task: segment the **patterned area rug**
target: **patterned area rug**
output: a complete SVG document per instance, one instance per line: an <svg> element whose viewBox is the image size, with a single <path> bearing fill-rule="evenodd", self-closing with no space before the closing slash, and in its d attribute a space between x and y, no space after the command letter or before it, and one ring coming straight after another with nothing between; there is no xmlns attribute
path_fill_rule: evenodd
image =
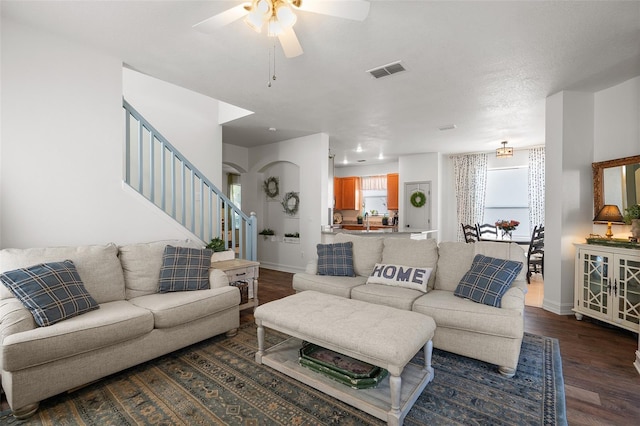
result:
<svg viewBox="0 0 640 426"><path fill-rule="evenodd" d="M114 375L72 393L66 393L43 401L37 414L26 421L16 421L8 411L0 413L0 423L22 425L246 425L379 425L383 422L321 393L254 361L256 342L255 326L247 323L234 338L216 337ZM425 389L405 420L405 425L566 425L564 389L558 341L525 333L517 375L510 379L500 376L495 366L435 349L433 355L434 379ZM286 336L267 329L266 347L282 341ZM422 365L422 360L417 356L412 362Z"/></svg>

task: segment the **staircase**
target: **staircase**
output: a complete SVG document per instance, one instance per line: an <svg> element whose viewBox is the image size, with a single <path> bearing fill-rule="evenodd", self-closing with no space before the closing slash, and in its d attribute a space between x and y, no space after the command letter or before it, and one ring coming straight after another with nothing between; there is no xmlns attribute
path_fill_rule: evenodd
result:
<svg viewBox="0 0 640 426"><path fill-rule="evenodd" d="M225 241L225 247L235 248L237 257L257 261L257 220L254 214L247 216L235 205L128 103L123 99L123 107L126 113L125 181L128 185L207 244L213 238L219 238Z"/></svg>

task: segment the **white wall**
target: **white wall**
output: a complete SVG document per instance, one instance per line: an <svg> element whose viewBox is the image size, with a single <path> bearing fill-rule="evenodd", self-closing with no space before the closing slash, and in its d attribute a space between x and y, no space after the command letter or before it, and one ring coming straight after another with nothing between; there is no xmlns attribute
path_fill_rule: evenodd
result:
<svg viewBox="0 0 640 426"><path fill-rule="evenodd" d="M594 98L594 157L593 162L605 161L629 156L640 155L640 76L639 76L615 86L595 93Z"/></svg>
<svg viewBox="0 0 640 426"><path fill-rule="evenodd" d="M434 237L441 241L443 236L439 233L442 225L440 222L441 212L440 186L441 182L442 166L441 156L437 153L427 153L402 156L399 159L399 165L398 169L399 177L399 229L403 229L405 220L403 213L403 207L405 204L405 183L414 182L431 182L431 199L432 203L431 212L431 229L436 229L439 231Z"/></svg>
<svg viewBox="0 0 640 426"><path fill-rule="evenodd" d="M316 258L316 245L321 243L321 225L328 223L328 173L329 163L328 159L329 139L327 134L317 134L253 148L249 149L249 172L242 176L243 204L257 213L259 231L270 224L265 221L266 197L262 191L262 182L267 178L270 167L281 162L287 162L299 167L299 195L300 199L299 218L300 245L284 244L284 243L266 248L259 242L258 259L266 267L291 272L302 271L309 260ZM296 187L281 181L281 196L284 195L283 189ZM276 250L266 255L263 250Z"/></svg>
<svg viewBox="0 0 640 426"><path fill-rule="evenodd" d="M575 251L573 244L577 242L584 242L584 238L591 232L593 215L592 181L591 164L593 156L594 97L592 93L572 92L561 92L547 98L546 123L546 151L545 244L545 286L543 306L546 310L559 314L570 314L573 306Z"/></svg>
<svg viewBox="0 0 640 426"><path fill-rule="evenodd" d="M123 96L132 106L218 188L222 190L222 130L218 123L219 101L214 99L129 69L123 68Z"/></svg>
<svg viewBox="0 0 640 426"><path fill-rule="evenodd" d="M167 216L122 188L123 156L122 63L120 59L98 52L50 34L3 19L2 24L2 117L1 142L2 156L0 160L2 205L0 215L1 247L24 247L107 243L112 241L120 244L169 238L186 238L190 234L169 222Z"/></svg>
<svg viewBox="0 0 640 426"><path fill-rule="evenodd" d="M398 173L398 161L394 162L381 164L344 166L339 167L335 167L335 177L364 176L385 175L391 173Z"/></svg>

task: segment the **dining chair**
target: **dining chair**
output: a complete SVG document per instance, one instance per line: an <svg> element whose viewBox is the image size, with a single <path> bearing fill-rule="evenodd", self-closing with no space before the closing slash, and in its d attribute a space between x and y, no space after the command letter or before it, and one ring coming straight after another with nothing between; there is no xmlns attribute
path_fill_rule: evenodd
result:
<svg viewBox="0 0 640 426"><path fill-rule="evenodd" d="M479 239L478 231L476 225L466 225L461 223L461 225L465 240L466 243L474 243L478 241Z"/></svg>
<svg viewBox="0 0 640 426"><path fill-rule="evenodd" d="M534 227L534 228L529 246L527 256L527 260L528 268L526 276L527 283L530 283L530 278L533 273L541 273L542 277L544 277L544 225L539 225Z"/></svg>
<svg viewBox="0 0 640 426"><path fill-rule="evenodd" d="M494 224L484 223L486 224L476 224L478 236L480 240L483 236L483 234L488 234L492 235L496 240L498 236L497 226Z"/></svg>

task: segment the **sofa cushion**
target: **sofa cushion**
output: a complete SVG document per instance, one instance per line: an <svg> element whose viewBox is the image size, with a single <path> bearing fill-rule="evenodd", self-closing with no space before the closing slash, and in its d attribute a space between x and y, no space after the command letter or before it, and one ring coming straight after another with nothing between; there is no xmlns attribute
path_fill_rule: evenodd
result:
<svg viewBox="0 0 640 426"><path fill-rule="evenodd" d="M436 269L438 260L438 248L436 240L430 238L421 240L417 240L402 238L384 238L384 246L382 254L382 263L391 264L398 264L417 267L423 267ZM433 289L436 277L435 272L431 272L427 285L428 289Z"/></svg>
<svg viewBox="0 0 640 426"><path fill-rule="evenodd" d="M381 284L369 284L354 287L351 292L351 298L354 299L376 304L388 306L404 310L411 310L415 300L425 294L424 292L416 289L403 288Z"/></svg>
<svg viewBox="0 0 640 426"><path fill-rule="evenodd" d="M517 262L504 259L499 259L478 254L474 258L471 268L463 277L454 292L454 295L491 306L500 307L502 297L509 288L522 268L522 262Z"/></svg>
<svg viewBox="0 0 640 426"><path fill-rule="evenodd" d="M360 276L350 277L337 277L316 275L305 273L296 273L293 277L293 288L298 292L309 290L313 290L324 293L331 294L347 298L350 298L352 288L365 284L367 277Z"/></svg>
<svg viewBox="0 0 640 426"><path fill-rule="evenodd" d="M427 293L427 284L433 268L416 267L403 265L377 263L367 280L367 284L382 284L397 287L407 288L421 291Z"/></svg>
<svg viewBox="0 0 640 426"><path fill-rule="evenodd" d="M461 279L471 266L474 254L474 244L470 244L458 242L440 242L438 248L439 253L438 266L436 270L436 280L433 288L440 290L447 290L453 292L456 288Z"/></svg>
<svg viewBox="0 0 640 426"><path fill-rule="evenodd" d="M317 244L317 254L318 258L317 265L317 272L319 275L334 276L346 276L351 277L355 276L353 265L353 242L344 242L346 243L324 244Z"/></svg>
<svg viewBox="0 0 640 426"><path fill-rule="evenodd" d="M142 336L152 331L153 327L153 315L147 310L133 305L125 301L116 301L101 304L99 309L84 314L55 324L49 327L40 327L5 337L2 347L2 366L4 370L14 371L111 346L115 344Z"/></svg>
<svg viewBox="0 0 640 426"><path fill-rule="evenodd" d="M213 251L209 249L200 249L181 247L176 247L167 245L164 250L162 268L161 266L158 290L161 293L181 291L189 291L209 289L209 270Z"/></svg>
<svg viewBox="0 0 640 426"><path fill-rule="evenodd" d="M185 247L202 248L202 246L190 240L166 240L153 242L119 246L119 258L124 275L124 280L126 287L126 298L129 299L144 295L157 293L158 289L158 284L164 249L167 245L171 245L175 247Z"/></svg>
<svg viewBox="0 0 640 426"><path fill-rule="evenodd" d="M436 334L440 328L447 328L476 333L492 335L510 338L522 338L524 331L524 302L516 309L507 309L494 307L474 302L468 299L457 297L451 291L441 290L433 290L414 301L412 310L432 317L437 325ZM521 290L514 289L517 293Z"/></svg>
<svg viewBox="0 0 640 426"><path fill-rule="evenodd" d="M36 264L69 260L73 262L86 289L96 302L101 303L118 300L123 300L125 296L124 278L122 269L117 256L118 252L117 246L113 244L101 245L20 249L5 249L0 251L0 272L28 267ZM12 292L0 285L0 298L13 297Z"/></svg>
<svg viewBox="0 0 640 426"><path fill-rule="evenodd" d="M52 325L56 323L98 308L98 304L87 291L72 261L68 260L61 262L55 262L39 264L26 268L22 268L0 274L0 281L29 309L38 325L43 327Z"/></svg>
<svg viewBox="0 0 640 426"><path fill-rule="evenodd" d="M154 319L154 325L156 329L168 328L191 322L233 307L238 307L240 303L240 292L236 287L228 286L219 288L195 291L163 293L141 296L130 300L129 302L152 312Z"/></svg>
<svg viewBox="0 0 640 426"><path fill-rule="evenodd" d="M354 271L356 275L361 276L368 277L371 273L375 264L381 262L382 257L383 243L384 238L380 237L365 237L342 233L335 234L335 242L339 243L348 242L353 242L353 257Z"/></svg>

